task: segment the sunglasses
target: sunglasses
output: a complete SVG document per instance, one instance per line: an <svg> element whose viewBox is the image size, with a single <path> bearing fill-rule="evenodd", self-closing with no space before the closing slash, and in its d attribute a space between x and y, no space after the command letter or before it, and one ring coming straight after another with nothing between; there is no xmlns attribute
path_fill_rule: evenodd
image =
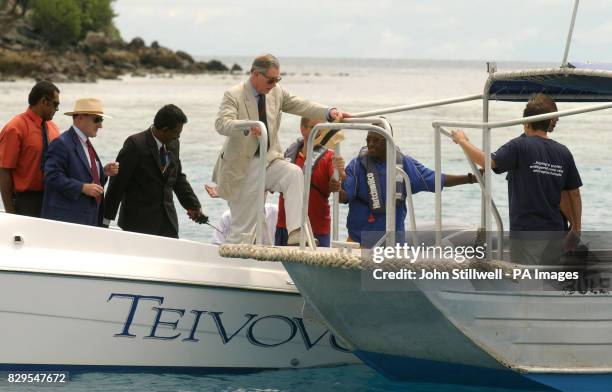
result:
<svg viewBox="0 0 612 392"><path fill-rule="evenodd" d="M104 118L100 116L96 116L93 121L95 124L99 124L103 123L104 119Z"/></svg>
<svg viewBox="0 0 612 392"><path fill-rule="evenodd" d="M278 83L282 80L282 77L269 77L262 73L261 74L266 80L267 84L271 84Z"/></svg>
<svg viewBox="0 0 612 392"><path fill-rule="evenodd" d="M59 109L60 103L59 101L55 101L50 98L45 98L46 100L52 104L55 108L57 110Z"/></svg>

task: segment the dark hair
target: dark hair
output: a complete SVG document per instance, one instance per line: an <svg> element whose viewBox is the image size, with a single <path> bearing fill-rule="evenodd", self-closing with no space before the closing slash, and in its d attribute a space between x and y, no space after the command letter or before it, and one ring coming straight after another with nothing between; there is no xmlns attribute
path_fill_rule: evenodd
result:
<svg viewBox="0 0 612 392"><path fill-rule="evenodd" d="M48 81L43 80L36 83L31 90L28 97L28 101L29 105L36 105L43 98L53 99L54 92L60 93L59 89L52 83Z"/></svg>
<svg viewBox="0 0 612 392"><path fill-rule="evenodd" d="M154 121L154 125L157 130L165 128L172 129L179 125L187 123L187 118L183 111L177 106L172 104L169 104L164 106L159 110L155 116Z"/></svg>
<svg viewBox="0 0 612 392"><path fill-rule="evenodd" d="M523 117L528 117L533 116L550 113L552 112L551 108L541 101L536 101L532 100L527 103L523 113ZM548 120L544 120L532 122L529 123L532 129L537 130L548 131L550 127L551 120L549 118Z"/></svg>
<svg viewBox="0 0 612 392"><path fill-rule="evenodd" d="M550 111L557 111L557 109L556 102L552 98L545 94L541 93L537 93L530 97L530 102L541 103L545 106L549 108Z"/></svg>

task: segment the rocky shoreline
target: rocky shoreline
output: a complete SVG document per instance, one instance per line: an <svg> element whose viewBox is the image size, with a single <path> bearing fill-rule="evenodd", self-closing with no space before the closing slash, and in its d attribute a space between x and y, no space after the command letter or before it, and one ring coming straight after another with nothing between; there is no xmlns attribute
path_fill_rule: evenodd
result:
<svg viewBox="0 0 612 392"><path fill-rule="evenodd" d="M143 76L150 74L180 73L185 74L220 73L242 72L240 66L235 64L230 68L218 60L212 60L207 62L195 61L191 55L182 51L173 51L160 45L155 41L148 47L142 38L134 38L128 43L119 38L110 37L101 32L89 32L86 37L75 45L60 47L51 47L41 40L33 29L23 20L12 20L0 17L1 30L0 35L0 80L14 80L18 78L48 79L58 83L73 82L94 82L99 79L116 79L122 75Z"/></svg>

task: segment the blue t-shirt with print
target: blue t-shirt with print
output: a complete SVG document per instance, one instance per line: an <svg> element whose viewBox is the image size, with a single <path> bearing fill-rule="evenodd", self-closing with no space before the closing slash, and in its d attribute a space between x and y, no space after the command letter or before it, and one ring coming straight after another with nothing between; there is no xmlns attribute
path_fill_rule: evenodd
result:
<svg viewBox="0 0 612 392"><path fill-rule="evenodd" d="M346 168L346 178L341 186L347 195L349 206L347 221L347 227L351 240L362 243L362 232L386 232L386 217L384 213L372 214L368 201L368 192L366 182L367 171L359 158L353 158ZM402 165L409 178L413 194L423 191L435 192L435 172L409 156L402 156ZM372 159L378 172L381 191L380 200L386 200L386 162L376 159ZM406 201L396 201L396 231L404 232L404 223L407 213ZM406 187L401 190L406 196ZM444 174L442 174L442 184L444 184ZM368 242L373 239L368 238Z"/></svg>
<svg viewBox="0 0 612 392"><path fill-rule="evenodd" d="M582 183L571 152L563 145L551 139L537 136L520 136L509 141L491 155L496 164L495 173L502 173L507 172L510 220L510 230L515 232L520 231L564 231L563 219L560 210L561 191L579 188Z"/></svg>

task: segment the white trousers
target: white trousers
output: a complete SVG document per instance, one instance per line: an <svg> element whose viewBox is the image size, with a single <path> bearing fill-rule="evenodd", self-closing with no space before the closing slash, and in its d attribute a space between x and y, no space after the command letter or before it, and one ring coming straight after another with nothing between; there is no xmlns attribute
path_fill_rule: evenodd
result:
<svg viewBox="0 0 612 392"><path fill-rule="evenodd" d="M277 159L266 168L265 189L269 191L279 192L284 194L286 223L288 234L300 227L300 223L302 212L303 185L304 179L302 171L298 166L284 160ZM263 205L256 208L258 174L260 158L256 157L251 160L247 169L247 174L241 190L228 202L231 213L231 219L230 232L226 243L241 243L243 233L255 232L257 213L263 213Z"/></svg>

